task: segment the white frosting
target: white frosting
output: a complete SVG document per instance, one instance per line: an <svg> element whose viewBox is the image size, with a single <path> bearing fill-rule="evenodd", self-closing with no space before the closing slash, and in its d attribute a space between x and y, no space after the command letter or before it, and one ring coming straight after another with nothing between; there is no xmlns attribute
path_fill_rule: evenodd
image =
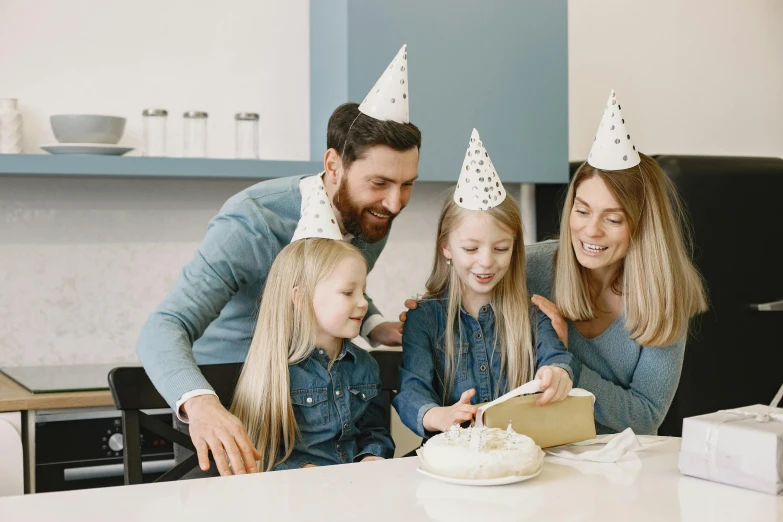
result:
<svg viewBox="0 0 783 522"><path fill-rule="evenodd" d="M431 473L446 477L462 479L488 479L530 475L536 473L543 464L544 453L531 438L514 432L511 428L504 430L496 428L476 427L463 429L455 425L447 432L436 435L417 451L423 469Z"/></svg>

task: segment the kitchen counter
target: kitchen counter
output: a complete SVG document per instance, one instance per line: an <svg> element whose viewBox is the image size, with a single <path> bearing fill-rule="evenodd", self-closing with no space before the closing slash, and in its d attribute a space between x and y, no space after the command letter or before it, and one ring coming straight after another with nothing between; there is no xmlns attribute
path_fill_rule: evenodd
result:
<svg viewBox="0 0 783 522"><path fill-rule="evenodd" d="M114 405L110 390L80 392L70 392L42 393L34 394L29 391L5 375L0 372L0 412L49 409L77 408L103 406L110 406Z"/></svg>
<svg viewBox="0 0 783 522"><path fill-rule="evenodd" d="M434 520L448 522L459 520L515 521L572 520L604 522L653 521L783 521L783 498L684 476L678 472L679 439L669 439L662 444L639 453L639 459L613 464L569 461L547 456L542 474L528 481L499 487L472 487L447 484L417 473L418 459L410 458L239 476L0 498L0 519L4 521L104 521L109 517L118 522L159 520L206 521L235 519L353 521L393 522Z"/></svg>

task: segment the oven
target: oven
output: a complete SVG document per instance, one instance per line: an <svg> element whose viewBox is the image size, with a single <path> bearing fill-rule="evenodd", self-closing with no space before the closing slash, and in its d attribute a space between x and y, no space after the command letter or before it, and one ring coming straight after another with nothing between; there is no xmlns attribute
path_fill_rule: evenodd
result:
<svg viewBox="0 0 783 522"><path fill-rule="evenodd" d="M113 408L81 408L68 410L36 410L31 423L34 427L33 443L34 447L34 472L31 477L35 492L49 492L124 485L122 418L120 411ZM151 482L174 466L173 446L170 442L141 428L142 448L142 466L144 482ZM170 409L144 411L165 423L172 425L172 413Z"/></svg>

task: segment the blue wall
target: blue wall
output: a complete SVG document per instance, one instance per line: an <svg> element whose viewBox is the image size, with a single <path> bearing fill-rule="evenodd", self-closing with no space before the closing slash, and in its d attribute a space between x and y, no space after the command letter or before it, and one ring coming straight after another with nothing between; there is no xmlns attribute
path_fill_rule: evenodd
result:
<svg viewBox="0 0 783 522"><path fill-rule="evenodd" d="M372 0L311 0L311 155L314 160L323 157L326 123L332 110L345 100L361 101L404 42L408 44L410 112L412 122L421 128L424 140L420 165L421 180L456 182L472 128L476 126L501 178L506 182L566 183L568 163L567 94L567 0L395 0L389 3Z"/></svg>

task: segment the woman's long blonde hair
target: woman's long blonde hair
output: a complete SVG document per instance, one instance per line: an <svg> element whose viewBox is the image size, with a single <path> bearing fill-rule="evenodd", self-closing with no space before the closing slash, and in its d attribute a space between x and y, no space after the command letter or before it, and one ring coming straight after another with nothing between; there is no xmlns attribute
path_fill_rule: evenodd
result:
<svg viewBox="0 0 783 522"><path fill-rule="evenodd" d="M707 309L707 300L702 278L692 261L692 243L685 213L674 184L664 173L656 161L642 153L639 166L617 171L602 170L585 163L579 169L570 184L561 218L559 246L555 266L553 293L556 304L564 316L574 321L583 321L593 319L595 306L584 268L579 263L573 250L570 219L577 189L582 182L595 176L600 177L624 211L629 225L631 238L627 252L613 285L614 290L623 296L626 319L625 326L633 340L643 346L664 346L672 344L686 333L690 318Z"/></svg>
<svg viewBox="0 0 783 522"><path fill-rule="evenodd" d="M303 361L314 350L318 326L313 306L313 298L316 285L331 274L338 263L348 257L354 257L366 265L366 261L358 249L346 242L327 239L314 238L296 241L283 248L273 263L266 282L256 327L247 358L242 370L231 406L231 412L242 422L261 456L257 466L258 471L269 471L288 458L293 450L298 430L291 401L288 366ZM295 306L292 290L298 288ZM282 446L284 453L279 455Z"/></svg>
<svg viewBox="0 0 783 522"><path fill-rule="evenodd" d="M495 287L493 296L490 303L495 313L495 347L501 350L501 375L505 375L509 390L520 386L530 379L534 371L534 359L526 282L523 231L519 208L512 196L508 195L501 204L485 212L512 234L513 242L511 261L508 271ZM442 384L444 402L453 387L455 350L453 326L457 326L460 345L463 338L459 315L462 299L462 284L453 266L447 264L442 251L450 233L459 226L465 216L472 212L461 207L453 201L454 188L448 194L439 219L433 268L426 285L428 296L435 296L448 292L446 329L443 340L446 363Z"/></svg>

